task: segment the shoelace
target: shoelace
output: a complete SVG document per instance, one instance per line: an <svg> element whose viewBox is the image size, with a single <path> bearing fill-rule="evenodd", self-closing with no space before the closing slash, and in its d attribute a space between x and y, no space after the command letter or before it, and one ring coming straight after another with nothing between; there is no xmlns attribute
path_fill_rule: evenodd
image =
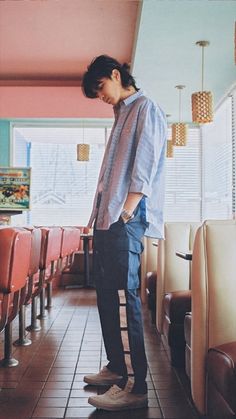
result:
<svg viewBox="0 0 236 419"><path fill-rule="evenodd" d="M107 394L114 395L124 390L121 389L121 388L116 385L113 385L107 392Z"/></svg>

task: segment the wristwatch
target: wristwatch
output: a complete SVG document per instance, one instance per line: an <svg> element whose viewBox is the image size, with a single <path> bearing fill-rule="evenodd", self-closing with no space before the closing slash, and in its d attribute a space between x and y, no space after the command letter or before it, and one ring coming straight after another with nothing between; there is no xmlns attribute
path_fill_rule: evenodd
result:
<svg viewBox="0 0 236 419"><path fill-rule="evenodd" d="M120 217L121 215L121 217L125 223L131 220L134 216L134 214L124 208L123 208Z"/></svg>

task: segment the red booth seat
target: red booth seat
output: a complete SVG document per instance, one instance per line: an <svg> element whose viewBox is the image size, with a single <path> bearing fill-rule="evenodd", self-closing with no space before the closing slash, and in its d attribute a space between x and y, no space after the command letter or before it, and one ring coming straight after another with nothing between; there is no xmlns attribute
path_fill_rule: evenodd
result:
<svg viewBox="0 0 236 419"><path fill-rule="evenodd" d="M40 295L40 318L45 318L45 288L47 288L47 308L50 308L52 303L52 282L57 274L58 268L58 263L60 259L61 250L62 232L62 227L41 227L42 238L41 245L40 261L39 265L40 269L40 282L42 285L42 289Z"/></svg>
<svg viewBox="0 0 236 419"><path fill-rule="evenodd" d="M5 357L1 364L4 366L10 366L17 365L18 362L12 358L11 353L12 340L11 323L18 313L19 309L25 300L27 281L30 263L31 241L31 236L30 232L23 229L6 227L4 228L0 228L0 295L1 303L0 307L1 311L0 316L0 332L5 328Z"/></svg>
<svg viewBox="0 0 236 419"><path fill-rule="evenodd" d="M68 271L69 270L69 266L72 264L73 260L74 253L80 248L80 229L75 227L62 227L62 236L61 249L60 256L62 261L62 265L63 271L67 270ZM64 262L64 267L63 264L63 260Z"/></svg>

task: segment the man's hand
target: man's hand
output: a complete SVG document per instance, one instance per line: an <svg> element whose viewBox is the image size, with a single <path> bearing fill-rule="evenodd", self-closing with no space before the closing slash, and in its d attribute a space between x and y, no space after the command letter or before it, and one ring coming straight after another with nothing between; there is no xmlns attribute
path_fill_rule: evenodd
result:
<svg viewBox="0 0 236 419"><path fill-rule="evenodd" d="M124 207L121 213L121 217L124 223L126 223L131 220L134 216L133 213L128 212Z"/></svg>
<svg viewBox="0 0 236 419"><path fill-rule="evenodd" d="M142 199L143 195L142 193L137 193L132 192L128 193L123 209L121 213L121 218L123 219L124 223L126 223L131 219L133 218L133 213L141 199Z"/></svg>

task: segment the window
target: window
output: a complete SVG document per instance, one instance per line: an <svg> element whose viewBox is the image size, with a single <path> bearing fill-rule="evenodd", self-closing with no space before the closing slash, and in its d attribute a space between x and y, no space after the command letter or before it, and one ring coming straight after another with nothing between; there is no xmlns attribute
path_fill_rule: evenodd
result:
<svg viewBox="0 0 236 419"><path fill-rule="evenodd" d="M30 166L32 168L31 187L31 210L13 218L16 224L50 225L86 225L90 214L101 162L104 152L107 137L109 134L110 128L105 128L39 127L19 127L15 126L13 131L14 145L14 165ZM79 162L76 158L76 143L83 143L81 142L90 143L90 160L87 162Z"/></svg>
<svg viewBox="0 0 236 419"><path fill-rule="evenodd" d="M86 225L92 206L94 194L102 158L104 153L105 145L110 133L110 128L99 128L95 127L89 128L25 126L15 125L13 129L13 139L14 149L13 164L32 167L32 179L31 192L32 198L30 211L14 217L14 223L23 225L27 223L35 225ZM200 169L200 146L199 129L190 129L187 147L175 147L174 159L167 159L165 221L186 221L200 220L200 192L201 188ZM76 157L76 145L80 142L90 143L90 162L77 162Z"/></svg>
<svg viewBox="0 0 236 419"><path fill-rule="evenodd" d="M112 121L98 122L87 121L91 125L69 126L53 126L49 124L45 126L14 124L13 129L13 166L32 166L31 210L13 218L14 222L19 225L29 224L40 225L86 225L91 211L95 189L106 142L110 134ZM197 127L189 127L187 146L183 147L174 147L174 157L166 160L166 180L165 221L201 221L205 219L232 218L232 188L234 172L232 168L232 97L227 97L215 114L213 123L204 125L201 129ZM77 162L76 157L76 144L81 142L90 143L90 162ZM170 139L170 128L168 134Z"/></svg>
<svg viewBox="0 0 236 419"><path fill-rule="evenodd" d="M223 219L232 218L232 97L227 97L215 113L213 122L202 127L203 164L203 219Z"/></svg>
<svg viewBox="0 0 236 419"><path fill-rule="evenodd" d="M200 221L201 217L201 148L200 133L198 128L189 128L188 133L187 146L174 146L174 158L167 158L166 185L165 212L164 210L165 221ZM168 138L172 137L170 128L168 131Z"/></svg>

